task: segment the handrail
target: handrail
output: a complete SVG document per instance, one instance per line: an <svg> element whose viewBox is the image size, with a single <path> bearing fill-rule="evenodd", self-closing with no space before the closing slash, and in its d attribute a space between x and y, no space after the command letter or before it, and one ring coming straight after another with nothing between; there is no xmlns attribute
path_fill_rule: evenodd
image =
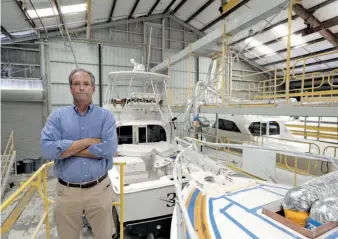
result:
<svg viewBox="0 0 338 239"><path fill-rule="evenodd" d="M4 194L4 193L6 189L8 178L10 175L11 166L14 162L15 158L14 141L14 131L11 131L11 133L7 142L7 144L3 153L1 161L1 166L2 166L0 170L1 176L1 198L3 198ZM15 168L15 173L16 171L16 166Z"/></svg>
<svg viewBox="0 0 338 239"><path fill-rule="evenodd" d="M296 186L296 174L310 175L313 176L311 173L311 162L312 161L308 160L307 170L299 169L298 164L299 160L298 159L300 158L295 156L295 166L293 167L288 164L288 159L287 155L280 154L280 156L279 160L277 164L278 167L286 169L294 173L295 174L294 181L294 186ZM305 142L294 140L288 139L276 138L267 136L263 136L258 136L256 140L258 141L260 137L262 138L262 144L260 145L264 146L264 141L263 137L267 138L271 138L271 139L284 141L298 143L308 145L309 149L308 153L313 154L312 150L313 146L318 150L317 156L321 154L321 151L319 145L315 143L309 142ZM314 161L314 168L318 168L318 161ZM284 164L282 163L284 160Z"/></svg>
<svg viewBox="0 0 338 239"><path fill-rule="evenodd" d="M303 65L306 66L306 60L317 57L325 56L338 53L338 51L336 50L334 50L329 52L318 54L313 55L303 58L301 58L295 61L293 65L292 71L292 75L296 78L297 78L295 75L295 68L298 62L303 61ZM304 75L306 74L301 74ZM298 79L300 79L299 77Z"/></svg>
<svg viewBox="0 0 338 239"><path fill-rule="evenodd" d="M329 149L332 148L333 150L333 157L336 158L337 156L337 152L338 146L334 146L330 145L326 147L325 147L323 151L323 155L326 156L326 152L328 148ZM333 168L334 166L337 171L338 168L338 164L332 164L332 171L334 171Z"/></svg>
<svg viewBox="0 0 338 239"><path fill-rule="evenodd" d="M52 166L55 162L50 162L44 164L7 199L1 204L0 209L0 214L13 203L15 199L19 197L23 193L25 189L29 188L24 195L20 199L21 206L12 210L17 212L7 218L1 226L1 236L5 235L19 218L22 212L29 202L29 200L34 194L37 191L43 200L44 202L44 213L37 226L34 233L32 238L36 237L38 231L42 225L42 220L46 225L46 238L49 239L50 238L49 209L49 205L53 201L49 201L47 193L47 169ZM120 166L120 202L112 202L112 206L120 206L120 238L124 239L124 232L123 228L124 218L124 168L125 162L115 162L112 164ZM41 178L43 181L43 198L40 192L41 192Z"/></svg>
<svg viewBox="0 0 338 239"><path fill-rule="evenodd" d="M193 148L193 144L189 144L191 145L186 148L185 148L177 155L173 172L173 176L175 184L175 189L177 196L176 204L177 202L178 206L176 208L177 226L178 226L177 230L178 236L177 234L177 238L180 238L179 233L183 234L183 223L180 222L182 216L181 213L183 214L184 222L186 226L189 235L191 239L198 239L197 233L196 232L191 222L187 211L185 208L183 200L182 189L183 188L182 181L182 175L181 170L182 158L184 155L188 150ZM176 141L179 142L179 141L184 143L186 144L188 143L176 138ZM181 231L178 230L181 229Z"/></svg>
<svg viewBox="0 0 338 239"><path fill-rule="evenodd" d="M331 76L333 80L333 77L332 77L335 71L336 72L338 73L338 69L335 69L329 73L328 78L328 84L333 87L338 87L338 85L334 85L331 81Z"/></svg>
<svg viewBox="0 0 338 239"><path fill-rule="evenodd" d="M12 148L14 148L14 133L12 130L9 138L7 142L7 144L4 151L3 155L7 155L6 152L7 154L7 150L11 142L11 148L9 149L11 153Z"/></svg>

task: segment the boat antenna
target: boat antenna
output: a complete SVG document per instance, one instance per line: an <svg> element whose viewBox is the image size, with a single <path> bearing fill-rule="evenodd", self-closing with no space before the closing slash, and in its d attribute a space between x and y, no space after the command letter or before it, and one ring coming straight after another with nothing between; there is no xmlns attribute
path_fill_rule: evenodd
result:
<svg viewBox="0 0 338 239"><path fill-rule="evenodd" d="M147 67L146 71L148 72L149 70L150 56L151 46L151 42L152 30L152 26L150 26L150 32L149 39L148 54Z"/></svg>

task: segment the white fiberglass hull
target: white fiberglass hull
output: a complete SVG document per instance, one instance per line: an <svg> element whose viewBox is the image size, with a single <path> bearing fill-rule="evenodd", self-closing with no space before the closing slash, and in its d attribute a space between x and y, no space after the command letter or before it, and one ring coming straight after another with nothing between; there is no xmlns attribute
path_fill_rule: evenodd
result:
<svg viewBox="0 0 338 239"><path fill-rule="evenodd" d="M289 238L309 238L296 231L291 229L266 215L262 212L267 208L273 211L273 208L277 208L278 203L282 200L289 188L282 185L275 185L267 183L258 183L245 189L236 190L222 195L213 195L203 192L194 181L190 181L189 186L182 191L185 205L191 222L196 232L199 239L210 238L230 238L234 239L259 238L265 239L278 238L288 239ZM172 221L170 239L178 239L179 226L175 205ZM335 227L327 232L315 237L319 239L338 238L338 227ZM190 238L186 232L186 238Z"/></svg>
<svg viewBox="0 0 338 239"><path fill-rule="evenodd" d="M124 221L126 223L140 220L151 219L166 216L170 217L172 215L175 203L174 198L176 197L174 185L170 185L157 188L139 191L135 192L125 193L124 198ZM120 218L120 207L116 207L117 213ZM115 194L117 202L120 196Z"/></svg>

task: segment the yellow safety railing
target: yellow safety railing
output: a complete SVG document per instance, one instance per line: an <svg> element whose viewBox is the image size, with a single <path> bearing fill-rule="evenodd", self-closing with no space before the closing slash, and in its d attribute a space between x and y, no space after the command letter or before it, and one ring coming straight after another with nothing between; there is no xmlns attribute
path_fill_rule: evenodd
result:
<svg viewBox="0 0 338 239"><path fill-rule="evenodd" d="M323 155L326 156L332 156L330 157L334 156L332 157L337 158L337 152L338 146L330 146L332 145L325 147L323 151ZM331 171L334 171L338 169L336 166L336 165L331 164ZM333 150L333 154L329 155L327 153L329 149L332 149Z"/></svg>
<svg viewBox="0 0 338 239"><path fill-rule="evenodd" d="M14 132L12 131L6 145L4 152L2 153L1 164L1 198L3 198L4 193L6 189L8 182L7 183L9 176L10 178L10 173L12 165L13 164L15 159L14 140ZM16 171L16 166L15 168L15 173Z"/></svg>
<svg viewBox="0 0 338 239"><path fill-rule="evenodd" d="M52 166L54 162L44 163L26 182L25 182L7 199L2 203L0 209L0 214L13 203L20 196L21 196L20 200L12 211L9 215L4 221L1 226L1 236L4 236L12 227L18 219L25 208L36 191L37 191L40 196L44 202L44 213L41 218L31 238L36 238L39 231L43 223L46 225L46 238L49 239L50 238L49 205L54 202L50 200L49 201L47 193L48 192L47 185L47 172L48 168ZM124 214L124 168L125 162L114 162L114 165L120 166L120 202L112 202L112 206L120 206L120 238L124 238L123 230ZM41 181L43 182L43 186L41 186Z"/></svg>
<svg viewBox="0 0 338 239"><path fill-rule="evenodd" d="M283 79L277 77L276 71L274 79L265 80L260 82L256 89L259 94L254 96L254 100L265 99L279 99L284 98L295 97L300 98L299 102L324 102L334 102L338 101L338 97L331 97L337 95L338 95L338 85L333 83L332 80L334 76L338 75L338 69L334 69L334 70L330 72L325 74L321 72L306 73L306 64L309 59L332 55L338 53L338 50L330 51L330 52L314 55L296 60L293 65L291 74L294 78L289 81L292 82L300 82L300 87L293 89L286 89L286 77L285 72ZM332 88L329 90L323 90L319 89L325 84L326 81ZM302 67L302 73L298 74L295 73L295 69L300 66ZM276 82L277 80L281 81L277 84ZM300 61L303 64L299 65Z"/></svg>
<svg viewBox="0 0 338 239"><path fill-rule="evenodd" d="M311 160L307 159L302 159L297 157L285 155L283 154L279 154L279 158L277 162L277 166L280 168L288 170L294 173L294 186L296 186L297 174L307 175L312 176L316 176L312 174L311 175L312 170L318 167L318 161ZM278 141L282 141L296 143L300 145L308 145L308 152L306 153L312 154L316 154L320 155L321 151L319 145L315 143L311 142L304 142L295 140L278 138L266 136L257 136L256 140L258 144L259 140L264 147L264 143L271 139ZM300 162L305 162L303 161L307 161L307 168L306 170L302 169L301 168ZM294 159L294 166L289 166L289 161L290 159ZM313 168L312 166L311 168L312 164L311 162L313 162Z"/></svg>
<svg viewBox="0 0 338 239"><path fill-rule="evenodd" d="M285 73L284 69L271 69L273 70L268 70L261 72L246 75L242 78L252 77L261 75L266 74L273 75L273 79L269 79L261 81L259 81L257 85L253 84L249 84L249 100L258 99L261 94L264 97L270 95L277 95L277 93L281 91L279 89L285 82ZM279 70L283 75L283 77L278 76Z"/></svg>
<svg viewBox="0 0 338 239"><path fill-rule="evenodd" d="M286 124L287 128L295 135L297 135L317 138L317 140L322 139L338 140L338 127L326 126L317 126L301 124ZM301 130L296 130L296 129L300 129Z"/></svg>
<svg viewBox="0 0 338 239"><path fill-rule="evenodd" d="M7 142L7 144L4 151L2 155L2 160L5 162L9 162L9 161L12 156L14 152L14 132L12 131L9 138ZM5 170L5 168L0 169L3 170ZM3 174L3 171L0 172ZM2 166L4 166L3 164Z"/></svg>
<svg viewBox="0 0 338 239"><path fill-rule="evenodd" d="M333 79L333 76L338 74L338 69L335 69L329 73L328 78L328 82L331 87L338 87L338 85L336 85L330 80Z"/></svg>

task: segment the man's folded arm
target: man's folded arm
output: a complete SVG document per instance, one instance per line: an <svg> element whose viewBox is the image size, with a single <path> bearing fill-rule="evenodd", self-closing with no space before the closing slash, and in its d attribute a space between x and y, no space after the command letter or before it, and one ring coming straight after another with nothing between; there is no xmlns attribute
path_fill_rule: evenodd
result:
<svg viewBox="0 0 338 239"><path fill-rule="evenodd" d="M94 155L88 151L88 148L84 149L81 151L75 154L74 155L74 156L86 158L99 159L103 158L101 157L99 157Z"/></svg>
<svg viewBox="0 0 338 239"><path fill-rule="evenodd" d="M47 159L62 159L67 158L79 152L93 144L97 143L101 141L100 139L83 139L78 141L74 141L65 139L61 140L61 128L57 116L57 112L56 112L49 116L46 124L43 129L41 133L41 142L40 140L42 151L43 157Z"/></svg>
<svg viewBox="0 0 338 239"><path fill-rule="evenodd" d="M116 126L116 122L114 117L111 112L107 112L107 114L102 130L102 141L101 143L92 145L88 147L88 152L98 158L101 158L112 159L117 150L117 141Z"/></svg>

